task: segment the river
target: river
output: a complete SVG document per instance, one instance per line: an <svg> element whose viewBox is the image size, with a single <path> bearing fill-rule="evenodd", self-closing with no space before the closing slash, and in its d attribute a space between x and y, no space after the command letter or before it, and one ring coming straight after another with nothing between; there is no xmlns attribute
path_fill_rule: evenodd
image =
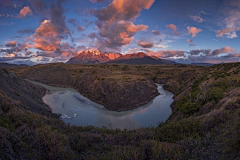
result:
<svg viewBox="0 0 240 160"><path fill-rule="evenodd" d="M124 129L135 129L143 127L154 127L158 126L160 122L165 122L170 116L172 111L170 106L173 101L173 93L170 92L163 89L163 85L157 84L157 88L160 94L156 97L149 103L143 106L136 109L122 112L110 111L104 108L104 106L98 104L90 100L82 95L72 88L68 88L54 87L44 84L37 82L29 81L35 84L39 85L52 92L50 94L46 94L43 98L44 103L48 105L52 110L53 113L61 113L61 119L66 123L77 126L86 126L91 125L96 127L100 127L104 126L108 128L117 129L115 128Z"/></svg>

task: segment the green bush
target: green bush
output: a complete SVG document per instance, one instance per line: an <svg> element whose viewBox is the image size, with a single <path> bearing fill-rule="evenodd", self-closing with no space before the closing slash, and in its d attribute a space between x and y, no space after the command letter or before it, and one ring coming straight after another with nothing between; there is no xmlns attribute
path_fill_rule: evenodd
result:
<svg viewBox="0 0 240 160"><path fill-rule="evenodd" d="M214 87L210 89L207 93L207 101L212 101L213 99L216 103L217 102L223 97L224 89L216 87Z"/></svg>

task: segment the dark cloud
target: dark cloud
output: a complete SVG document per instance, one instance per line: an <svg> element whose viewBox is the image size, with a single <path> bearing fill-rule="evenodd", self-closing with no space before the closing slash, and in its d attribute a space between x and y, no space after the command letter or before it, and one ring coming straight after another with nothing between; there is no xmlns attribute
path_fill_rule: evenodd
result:
<svg viewBox="0 0 240 160"><path fill-rule="evenodd" d="M202 53L206 55L210 55L211 53L211 49L204 50L200 49L198 50L192 50L188 53L191 55L200 55L198 54Z"/></svg>
<svg viewBox="0 0 240 160"><path fill-rule="evenodd" d="M93 32L93 33L88 34L88 37L92 39L97 38L98 37L97 33Z"/></svg>
<svg viewBox="0 0 240 160"><path fill-rule="evenodd" d="M9 47L16 47L16 45L17 41L10 41L4 46Z"/></svg>
<svg viewBox="0 0 240 160"><path fill-rule="evenodd" d="M104 2L106 0L89 0L93 3L100 2Z"/></svg>
<svg viewBox="0 0 240 160"><path fill-rule="evenodd" d="M23 30L18 30L17 33L22 34L33 34L34 32L34 30L30 29L27 29Z"/></svg>
<svg viewBox="0 0 240 160"><path fill-rule="evenodd" d="M85 27L79 25L78 27L77 25L77 31L80 31L78 32L83 31L85 30Z"/></svg>
<svg viewBox="0 0 240 160"><path fill-rule="evenodd" d="M152 42L147 42L143 40L140 41L139 40L137 44L142 47L145 48L150 48L154 47L154 43Z"/></svg>
<svg viewBox="0 0 240 160"><path fill-rule="evenodd" d="M161 32L156 30L152 30L152 33L155 35L161 35Z"/></svg>
<svg viewBox="0 0 240 160"><path fill-rule="evenodd" d="M68 21L69 23L74 25L75 27L77 24L77 20L75 19L68 19Z"/></svg>

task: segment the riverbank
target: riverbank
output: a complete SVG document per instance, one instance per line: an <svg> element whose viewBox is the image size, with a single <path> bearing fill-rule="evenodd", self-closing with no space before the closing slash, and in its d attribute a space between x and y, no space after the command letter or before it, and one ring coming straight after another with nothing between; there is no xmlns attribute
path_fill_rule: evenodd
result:
<svg viewBox="0 0 240 160"><path fill-rule="evenodd" d="M170 105L173 101L173 93L163 90L163 85L156 85L159 95L152 100L152 101L145 105L133 110L118 112L114 111L106 110L103 106L93 102L76 91L76 90L69 88L52 87L38 82L29 81L44 88L51 92L43 97L43 101L52 109L53 113L57 113L62 115L61 118L65 123L69 123L70 125L81 126L86 126L90 125L96 127L106 127L110 129L135 129L143 127L158 127L159 123L165 122L170 115L171 111Z"/></svg>

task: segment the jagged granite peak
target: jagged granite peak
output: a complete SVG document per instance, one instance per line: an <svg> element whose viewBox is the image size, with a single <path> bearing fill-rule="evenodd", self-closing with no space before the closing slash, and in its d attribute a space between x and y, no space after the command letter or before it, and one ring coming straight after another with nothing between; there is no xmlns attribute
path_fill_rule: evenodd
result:
<svg viewBox="0 0 240 160"><path fill-rule="evenodd" d="M84 51L80 52L77 56L71 58L67 63L68 64L97 64L104 63L108 61L110 61L109 57L104 54L100 51L98 50L91 49Z"/></svg>
<svg viewBox="0 0 240 160"><path fill-rule="evenodd" d="M110 60L113 60L118 58L122 56L122 54L118 53L114 53L108 52L110 53L105 53L106 56L109 57Z"/></svg>

